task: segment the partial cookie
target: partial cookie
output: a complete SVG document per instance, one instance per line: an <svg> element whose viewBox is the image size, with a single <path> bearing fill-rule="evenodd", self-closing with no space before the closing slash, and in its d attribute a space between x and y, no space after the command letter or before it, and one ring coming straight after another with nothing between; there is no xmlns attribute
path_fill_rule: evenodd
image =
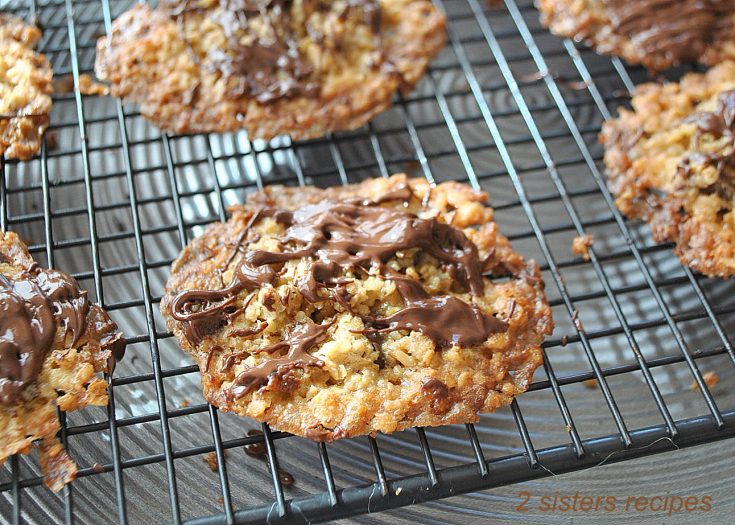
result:
<svg viewBox="0 0 735 525"><path fill-rule="evenodd" d="M97 77L110 82L112 95L138 103L144 116L165 131L181 133L220 132L247 129L250 137L267 139L283 133L299 139L319 136L331 131L357 128L390 106L395 91L412 89L445 42L445 17L427 0L361 0L356 2L260 0L247 3L211 0L185 1L169 0L156 9L139 4L115 20L110 36L98 41L96 67Z"/></svg>
<svg viewBox="0 0 735 525"><path fill-rule="evenodd" d="M46 485L56 492L76 476L77 467L55 436L60 428L56 410L71 411L90 405L105 406L108 400L106 383L100 374L111 371L116 356L121 357L125 342L116 325L102 308L88 301L87 292L80 289L75 279L61 271L41 269L33 260L26 247L15 233L0 231L0 430L0 465L12 454L28 454L34 441L40 441L40 461Z"/></svg>
<svg viewBox="0 0 735 525"><path fill-rule="evenodd" d="M735 230L732 201L735 197L735 62L726 62L702 74L688 74L679 83L645 84L638 87L632 99L633 111L621 108L619 118L604 123L601 139L605 146L605 161L610 188L616 195L616 205L629 217L642 219L650 223L654 239L658 242L675 242L674 250L683 263L706 275L728 277L735 273Z"/></svg>
<svg viewBox="0 0 735 525"><path fill-rule="evenodd" d="M0 13L0 155L5 154L7 158L26 160L37 154L40 148L42 135L48 126L53 92L52 69L45 56L37 53L32 49L40 38L40 30L11 15Z"/></svg>
<svg viewBox="0 0 735 525"><path fill-rule="evenodd" d="M552 329L552 318L537 265L525 262L499 232L484 194L454 181L431 188L426 181L398 175L388 179L372 179L356 185L330 189L270 187L252 196L246 205L233 207L230 221L214 225L187 246L174 264L160 307L181 347L199 363L205 398L216 407L271 424L274 428L321 441L408 428L478 421L480 413L494 411L527 389L536 368L542 364L541 342ZM485 271L503 279L482 276Z"/></svg>
<svg viewBox="0 0 735 525"><path fill-rule="evenodd" d="M542 23L551 29L552 33L585 42L600 53L620 56L633 64L642 64L654 73L676 65L689 62L698 62L709 65L715 65L726 59L735 59L735 2L727 0L535 0L542 14Z"/></svg>

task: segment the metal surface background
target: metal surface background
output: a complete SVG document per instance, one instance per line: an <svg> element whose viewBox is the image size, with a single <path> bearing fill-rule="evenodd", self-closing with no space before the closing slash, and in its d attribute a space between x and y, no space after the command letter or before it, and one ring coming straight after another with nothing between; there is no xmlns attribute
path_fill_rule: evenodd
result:
<svg viewBox="0 0 735 525"><path fill-rule="evenodd" d="M540 495L582 492L655 495L657 489L684 494L714 493L713 511L694 519L706 522L722 521L735 507L723 480L732 479L732 441L644 458L648 455L735 435L735 371L730 338L735 302L731 283L699 277L680 265L668 246L652 244L647 226L622 220L604 186L597 134L602 123L647 74L548 34L530 0L509 0L495 9L478 0L435 0L449 14L450 42L415 91L363 129L295 144L287 138L251 143L245 134L170 136L147 124L135 109L113 99L57 93L42 156L28 163L0 163L0 225L24 236L37 260L73 273L108 310L131 340L127 355L115 370L110 408L89 408L65 416L62 437L80 468L79 478L58 495L41 486L36 456L11 458L0 470L0 522L143 523L197 521L201 523L327 520L451 496L446 500L355 518L356 522L537 522L604 521L613 515L516 512L521 489ZM264 428L270 461L296 476L295 486L284 488L267 464L244 454L245 431L257 424L213 410L201 398L198 369L177 349L157 309L172 258L211 221L225 219L227 206L267 183L335 185L399 171L435 180L461 179L489 192L497 221L519 251L541 263L557 326L545 346L547 361L528 393L510 408L485 416L474 426L454 426L347 440L324 446ZM38 19L45 32L40 48L52 61L57 77L92 72L96 40L131 2L0 0L0 8ZM596 237L589 263L571 254L571 241L582 232ZM638 515L623 512L614 519L692 522L693 515ZM692 389L706 371L717 371L721 381L711 389ZM213 451L220 461L215 473L202 460ZM494 490L466 496L454 495L487 487ZM596 466L628 459L617 466Z"/></svg>

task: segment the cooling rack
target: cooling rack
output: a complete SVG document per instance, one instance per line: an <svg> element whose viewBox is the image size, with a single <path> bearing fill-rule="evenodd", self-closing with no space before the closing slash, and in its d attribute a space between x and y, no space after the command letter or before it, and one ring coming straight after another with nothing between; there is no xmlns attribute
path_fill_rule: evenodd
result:
<svg viewBox="0 0 735 525"><path fill-rule="evenodd" d="M29 162L0 162L0 225L25 237L37 261L72 272L120 324L131 344L110 382L110 406L62 415L61 438L80 467L77 480L57 495L43 488L35 457L12 457L0 471L0 521L15 523L302 523L356 516L733 437L735 433L735 357L730 340L735 304L731 284L702 277L679 265L669 246L653 244L647 226L622 218L605 187L597 136L601 124L647 74L548 34L530 1L435 0L449 18L449 42L417 89L365 128L310 141L248 141L245 134L175 136L159 133L132 108L108 97L89 97L72 90L55 94L52 121L39 157ZM215 410L201 399L197 368L179 351L157 309L170 263L186 241L201 233L206 223L227 218L227 207L267 184L341 184L400 171L435 181L458 179L489 192L497 221L519 252L540 262L558 327L544 345L546 361L527 393L507 409L483 417L477 425L451 426L317 444ZM88 0L12 1L0 1L0 8L38 20L45 32L39 48L51 59L57 79L92 73L96 40L132 2ZM588 262L570 253L571 241L581 233L595 236ZM402 510L406 521L440 522L425 505ZM704 375L716 371L721 382L709 388ZM459 505L451 508L461 519L473 514Z"/></svg>

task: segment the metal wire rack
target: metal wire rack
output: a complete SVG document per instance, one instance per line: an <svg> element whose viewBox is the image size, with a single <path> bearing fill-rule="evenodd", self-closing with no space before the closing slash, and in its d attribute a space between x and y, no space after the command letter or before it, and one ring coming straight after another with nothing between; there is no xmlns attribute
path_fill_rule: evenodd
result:
<svg viewBox="0 0 735 525"><path fill-rule="evenodd" d="M508 0L496 8L480 0L434 0L449 17L449 43L417 89L363 129L296 144L287 138L250 142L244 134L185 136L162 135L131 108L111 98L87 97L75 91L55 94L52 123L38 158L29 162L0 161L0 226L21 233L39 262L71 271L112 314L127 335L131 346L111 379L109 407L62 415L61 437L80 467L78 479L57 496L43 488L35 458L12 457L0 471L0 522L49 522L300 523L342 518L465 493L722 439L735 436L735 396L724 385L735 384L735 359L728 330L735 313L735 301L726 282L700 277L678 263L667 245L652 244L646 226L623 219L604 184L597 135L602 124L646 73L547 34L530 0ZM432 181L458 179L489 191L498 222L519 251L540 261L558 328L545 344L546 363L528 392L507 410L483 417L480 423L318 444L261 427L262 435L246 435L247 421L219 413L200 398L197 368L179 352L157 309L169 265L182 246L212 221L226 219L227 206L269 183L336 185L398 171L425 176ZM39 49L51 59L57 77L71 76L74 82L93 69L95 41L131 3L106 0L0 1L0 9L37 19L45 32ZM570 254L571 239L586 232L595 235L588 262ZM242 446L264 445L267 463L241 453ZM284 485L278 470L286 467L298 480L292 488ZM709 388L703 375L716 369L722 384ZM213 453L213 472L200 460Z"/></svg>

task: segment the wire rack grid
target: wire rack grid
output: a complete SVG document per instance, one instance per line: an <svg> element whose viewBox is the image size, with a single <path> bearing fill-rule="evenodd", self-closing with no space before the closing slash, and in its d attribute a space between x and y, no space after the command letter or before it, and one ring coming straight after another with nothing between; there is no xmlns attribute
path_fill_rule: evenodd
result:
<svg viewBox="0 0 735 525"><path fill-rule="evenodd" d="M364 128L305 142L248 140L245 134L171 136L147 124L135 109L111 98L87 97L74 90L55 94L52 122L38 158L24 163L0 161L0 226L21 233L38 262L71 271L118 322L129 340L128 354L110 378L110 406L61 416L61 438L81 468L77 480L56 496L43 488L35 457L12 457L0 471L0 518L11 523L79 522L272 523L316 522L380 511L735 436L735 396L722 386L735 382L735 359L728 330L735 314L735 300L724 282L699 276L679 264L668 245L652 244L646 226L623 219L605 185L597 136L602 120L609 118L646 73L547 34L530 0L509 0L497 7L478 0L435 0L449 19L449 43L413 94L397 97L394 107ZM527 393L506 410L486 416L476 425L454 426L317 444L260 426L262 434L244 433L248 422L217 411L200 397L197 368L178 350L157 309L169 265L183 245L212 221L227 219L227 207L267 184L343 184L402 171L434 181L456 179L489 192L497 221L519 251L541 263L557 327L544 346L546 362ZM38 20L45 33L39 49L50 58L57 78L69 77L78 87L80 75L92 72L96 40L131 3L106 0L0 1L0 9ZM570 254L572 238L586 233L595 236L588 262ZM261 463L240 451L246 446L264 446L267 461ZM704 373L717 369L721 384L709 387ZM284 483L283 467L296 476L295 486ZM209 456L212 472L201 461Z"/></svg>

